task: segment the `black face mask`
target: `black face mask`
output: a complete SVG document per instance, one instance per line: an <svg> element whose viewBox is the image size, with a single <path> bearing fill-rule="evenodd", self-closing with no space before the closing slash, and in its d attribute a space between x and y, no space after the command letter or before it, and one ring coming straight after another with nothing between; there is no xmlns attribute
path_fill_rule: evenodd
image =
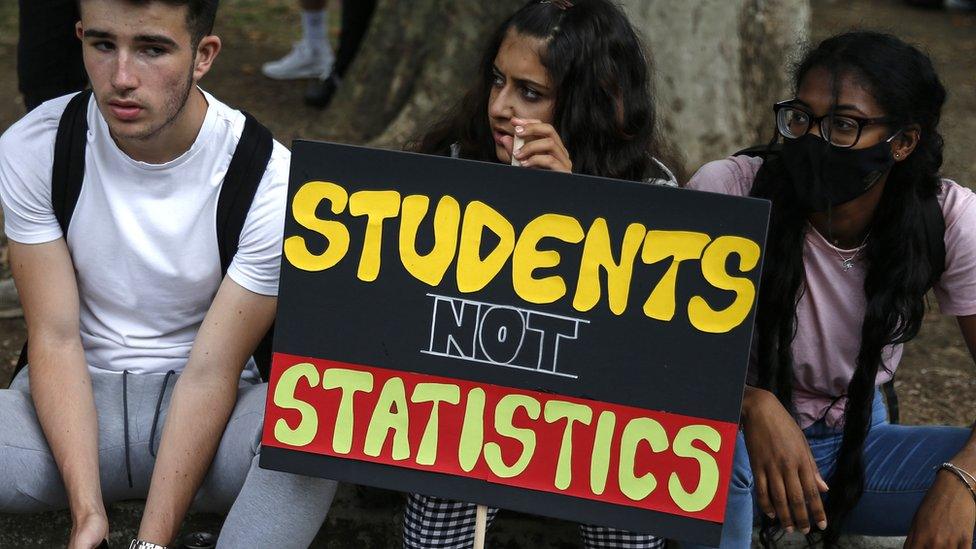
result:
<svg viewBox="0 0 976 549"><path fill-rule="evenodd" d="M891 151L890 139L864 149L843 149L830 145L820 137L809 133L797 139L785 139L782 151L782 159L790 175L799 203L807 212L821 212L833 207L850 201L866 193L895 163Z"/></svg>

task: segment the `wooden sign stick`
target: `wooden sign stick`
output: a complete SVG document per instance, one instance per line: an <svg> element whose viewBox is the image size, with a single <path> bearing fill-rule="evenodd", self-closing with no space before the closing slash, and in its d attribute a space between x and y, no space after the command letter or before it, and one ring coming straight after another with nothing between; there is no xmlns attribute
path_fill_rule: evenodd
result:
<svg viewBox="0 0 976 549"><path fill-rule="evenodd" d="M478 504L476 512L475 533L473 549L484 549L486 532L487 514L487 506Z"/></svg>

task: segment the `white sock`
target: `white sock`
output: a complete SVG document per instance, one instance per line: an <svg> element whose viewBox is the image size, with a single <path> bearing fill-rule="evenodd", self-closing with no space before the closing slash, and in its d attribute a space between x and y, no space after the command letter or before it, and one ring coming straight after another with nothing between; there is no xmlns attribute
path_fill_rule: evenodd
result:
<svg viewBox="0 0 976 549"><path fill-rule="evenodd" d="M326 35L327 12L324 8L323 10L303 10L301 15L303 32L303 38L307 44L317 51L322 51L328 47Z"/></svg>

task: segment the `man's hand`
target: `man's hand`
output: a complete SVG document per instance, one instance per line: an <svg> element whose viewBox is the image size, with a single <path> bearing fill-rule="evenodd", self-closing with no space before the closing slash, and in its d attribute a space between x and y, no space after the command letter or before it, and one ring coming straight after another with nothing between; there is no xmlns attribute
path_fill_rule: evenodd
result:
<svg viewBox="0 0 976 549"><path fill-rule="evenodd" d="M108 521L104 509L99 512L94 512L74 519L68 549L93 549L98 547L108 537Z"/></svg>
<svg viewBox="0 0 976 549"><path fill-rule="evenodd" d="M795 527L804 533L809 533L812 523L822 530L828 526L820 494L828 489L817 468L807 441L793 418L775 397L769 391L747 387L743 405L743 415L742 420L746 444L754 476L758 507L770 518L778 518L783 528L790 533Z"/></svg>

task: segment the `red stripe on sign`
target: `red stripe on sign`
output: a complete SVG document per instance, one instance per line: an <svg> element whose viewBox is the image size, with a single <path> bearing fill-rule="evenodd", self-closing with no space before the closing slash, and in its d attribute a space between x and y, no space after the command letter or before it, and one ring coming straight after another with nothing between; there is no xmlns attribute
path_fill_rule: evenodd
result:
<svg viewBox="0 0 976 549"><path fill-rule="evenodd" d="M554 394L456 379L276 353L270 382L262 443L273 447L472 478L518 488L536 490L718 522L723 521L737 428L735 424Z"/></svg>

